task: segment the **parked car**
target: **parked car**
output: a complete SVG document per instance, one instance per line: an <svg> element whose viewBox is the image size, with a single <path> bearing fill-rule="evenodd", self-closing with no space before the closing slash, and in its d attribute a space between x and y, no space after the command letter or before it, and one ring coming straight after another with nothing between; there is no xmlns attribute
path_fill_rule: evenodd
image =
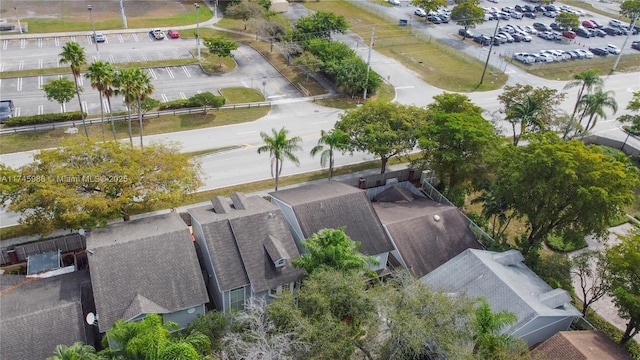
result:
<svg viewBox="0 0 640 360"><path fill-rule="evenodd" d="M551 29L555 30L556 31L564 31L564 28L563 28L558 24L554 22L550 24Z"/></svg>
<svg viewBox="0 0 640 360"><path fill-rule="evenodd" d="M596 36L599 37L605 37L607 35L606 32L605 32L601 29L593 29Z"/></svg>
<svg viewBox="0 0 640 360"><path fill-rule="evenodd" d="M578 36L588 38L592 37L590 33L583 28L578 28L573 30L576 34Z"/></svg>
<svg viewBox="0 0 640 360"><path fill-rule="evenodd" d="M106 36L101 32L96 32L93 37L94 37L94 41L98 43L102 43L106 41Z"/></svg>
<svg viewBox="0 0 640 360"><path fill-rule="evenodd" d="M530 34L535 35L537 34L537 30L533 27L528 25L523 27L524 31L525 31Z"/></svg>
<svg viewBox="0 0 640 360"><path fill-rule="evenodd" d="M171 38L175 39L180 37L179 32L175 29L169 29L167 33Z"/></svg>
<svg viewBox="0 0 640 360"><path fill-rule="evenodd" d="M478 43L484 46L487 46L491 44L491 38L485 35L479 35L473 38L474 42Z"/></svg>
<svg viewBox="0 0 640 360"><path fill-rule="evenodd" d="M607 56L609 53L609 51L603 48L597 47L592 47L594 48L589 48L589 51L596 55L603 56Z"/></svg>
<svg viewBox="0 0 640 360"><path fill-rule="evenodd" d="M576 51L582 56L587 59L590 59L594 57L594 54L590 51L582 49L577 49Z"/></svg>
<svg viewBox="0 0 640 360"><path fill-rule="evenodd" d="M398 0L388 0L388 4L389 3L393 5L399 6L400 5L400 1Z"/></svg>
<svg viewBox="0 0 640 360"><path fill-rule="evenodd" d="M516 40L510 35L512 34L506 33L502 32L504 33L499 33L499 35L501 35L506 38L508 43L512 43Z"/></svg>
<svg viewBox="0 0 640 360"><path fill-rule="evenodd" d="M629 26L616 19L612 19L609 21L609 25L612 27L618 28L622 28L627 26Z"/></svg>
<svg viewBox="0 0 640 360"><path fill-rule="evenodd" d="M563 36L569 38L567 39L572 39L576 38L576 33L573 31L563 31L562 34Z"/></svg>
<svg viewBox="0 0 640 360"><path fill-rule="evenodd" d="M631 48L638 50L640 50L640 41L633 41L631 45Z"/></svg>
<svg viewBox="0 0 640 360"><path fill-rule="evenodd" d="M597 28L601 28L605 26L597 21L597 20L592 19L590 20Z"/></svg>
<svg viewBox="0 0 640 360"><path fill-rule="evenodd" d="M586 28L594 28L592 29L598 28L598 26L590 20L586 20L582 22L582 26Z"/></svg>
<svg viewBox="0 0 640 360"><path fill-rule="evenodd" d="M438 24L442 23L442 22L439 16L435 15L429 15L426 17L427 21L428 21L434 24Z"/></svg>
<svg viewBox="0 0 640 360"><path fill-rule="evenodd" d="M466 38L474 38L475 36L472 32L467 29L462 28L458 30L458 34Z"/></svg>
<svg viewBox="0 0 640 360"><path fill-rule="evenodd" d="M546 11L541 15L551 18L555 18L558 14L557 12L551 11Z"/></svg>
<svg viewBox="0 0 640 360"><path fill-rule="evenodd" d="M0 124L4 124L9 118L13 117L14 113L14 105L12 100L0 100Z"/></svg>
<svg viewBox="0 0 640 360"><path fill-rule="evenodd" d="M166 37L165 36L164 32L160 29L154 29L150 31L149 34L153 39L158 40L162 40Z"/></svg>
<svg viewBox="0 0 640 360"><path fill-rule="evenodd" d="M414 14L420 17L426 17L427 15L427 14L424 10L420 8L416 8L414 11Z"/></svg>
<svg viewBox="0 0 640 360"><path fill-rule="evenodd" d="M541 23L537 22L533 24L533 28L536 30L541 31L550 31L552 30L548 25Z"/></svg>
<svg viewBox="0 0 640 360"><path fill-rule="evenodd" d="M604 31L607 35L613 36L618 35L621 33L617 29L610 27L606 27L600 30Z"/></svg>
<svg viewBox="0 0 640 360"><path fill-rule="evenodd" d="M532 19L536 19L536 14L533 12L527 12L523 14L524 17Z"/></svg>
<svg viewBox="0 0 640 360"><path fill-rule="evenodd" d="M614 54L620 54L621 50L616 46L611 44L607 44L607 45L605 48L609 53Z"/></svg>
<svg viewBox="0 0 640 360"><path fill-rule="evenodd" d="M518 12L514 12L510 13L511 17L515 19L521 19L523 18L523 14Z"/></svg>
<svg viewBox="0 0 640 360"><path fill-rule="evenodd" d="M449 23L450 19L450 16L446 14L443 13L435 15L439 17L442 23Z"/></svg>

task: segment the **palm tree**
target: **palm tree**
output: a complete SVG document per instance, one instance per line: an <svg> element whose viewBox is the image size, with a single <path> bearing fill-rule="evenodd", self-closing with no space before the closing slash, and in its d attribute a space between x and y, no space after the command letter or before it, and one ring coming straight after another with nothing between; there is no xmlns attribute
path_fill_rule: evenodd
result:
<svg viewBox="0 0 640 360"><path fill-rule="evenodd" d="M94 348L81 342L77 342L70 346L62 345L57 345L54 351L54 356L47 358L47 360L94 360L98 359Z"/></svg>
<svg viewBox="0 0 640 360"><path fill-rule="evenodd" d="M540 104L534 100L531 96L527 95L521 103L514 104L509 115L510 118L516 120L520 120L520 135L516 135L515 130L516 122L512 122L513 132L513 137L514 145L517 146L520 138L527 130L530 125L534 125L540 129L544 129L545 125L540 115L542 115L544 111Z"/></svg>
<svg viewBox="0 0 640 360"><path fill-rule="evenodd" d="M335 129L327 133L321 129L321 135L316 146L312 148L310 153L312 157L319 153L320 153L321 166L325 168L327 161L329 162L329 169L328 180L331 180L334 166L334 150L340 150L344 151L348 149L349 145L349 136L339 129Z"/></svg>
<svg viewBox="0 0 640 360"><path fill-rule="evenodd" d="M598 88L593 94L585 94L579 102L579 107L583 110L580 119L581 123L584 116L589 115L588 121L583 131L590 131L596 124L598 117L605 117L606 115L604 109L609 108L612 110L614 114L618 111L618 106L614 96L614 91L604 91L602 88Z"/></svg>
<svg viewBox="0 0 640 360"><path fill-rule="evenodd" d="M133 147L132 135L131 114L131 106L135 104L137 106L138 118L140 129L140 144L143 148L143 134L142 111L141 102L145 100L147 96L153 93L154 87L148 74L139 68L122 69L118 78L118 85L120 88L120 92L123 96L128 108L129 130L130 143Z"/></svg>
<svg viewBox="0 0 640 360"><path fill-rule="evenodd" d="M506 311L492 312L491 308L487 300L481 297L478 300L480 304L475 308L474 315L474 338L475 342L473 350L474 354L480 355L480 358L492 358L504 357L505 352L510 352L510 350L516 350L520 344L518 339L506 334L502 334L503 329L507 326L512 325L517 321L517 316L513 313Z"/></svg>
<svg viewBox="0 0 640 360"><path fill-rule="evenodd" d="M278 191L278 185L279 177L282 171L282 163L285 157L298 166L300 162L293 152L298 151L303 149L298 145L302 140L300 137L287 138L288 132L284 127L278 131L274 128L272 131L273 136L269 136L266 132L261 132L260 134L265 144L257 149L258 154L265 152L269 152L271 159L271 174L275 179L275 190Z"/></svg>
<svg viewBox="0 0 640 360"><path fill-rule="evenodd" d="M78 85L78 79L80 76L81 67L86 64L86 56L83 48L76 41L72 41L65 44L61 53L59 55L60 57L59 64L69 64L74 77L76 92L80 107L81 118L82 120L85 134L88 138L88 133L86 125L84 113L80 96L80 89Z"/></svg>
<svg viewBox="0 0 640 360"><path fill-rule="evenodd" d="M576 103L572 114L572 118L574 118L578 108L580 100L581 100L585 90L589 93L596 87L601 87L604 83L603 79L598 76L598 71L594 69L590 69L577 74L574 77L574 81L569 82L564 88L567 89L575 87L580 86L580 90L578 92Z"/></svg>
<svg viewBox="0 0 640 360"><path fill-rule="evenodd" d="M103 96L106 96L109 103L109 111L111 114L110 97L110 93L108 92L115 79L116 69L111 63L98 60L92 63L88 68L85 77L91 81L91 86L99 91L102 127L103 138L105 130L104 125L104 115ZM115 141L116 139L115 124L111 118L113 136Z"/></svg>

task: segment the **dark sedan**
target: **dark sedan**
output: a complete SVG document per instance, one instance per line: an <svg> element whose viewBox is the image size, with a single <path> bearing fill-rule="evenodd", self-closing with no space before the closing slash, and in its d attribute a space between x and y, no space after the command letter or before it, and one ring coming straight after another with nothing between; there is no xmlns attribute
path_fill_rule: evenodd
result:
<svg viewBox="0 0 640 360"><path fill-rule="evenodd" d="M609 55L609 51L606 50L606 49L598 47L592 47L594 48L589 48L589 52L590 51L594 54L600 56L605 56Z"/></svg>

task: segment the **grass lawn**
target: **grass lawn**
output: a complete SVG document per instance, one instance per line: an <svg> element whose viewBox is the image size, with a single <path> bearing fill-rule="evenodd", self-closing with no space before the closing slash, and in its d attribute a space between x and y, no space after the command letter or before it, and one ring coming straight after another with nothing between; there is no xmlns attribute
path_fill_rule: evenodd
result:
<svg viewBox="0 0 640 360"><path fill-rule="evenodd" d="M221 94L226 98L226 104L236 104L256 102L260 102L265 101L264 95L259 91L255 89L246 88L242 87L231 87L227 88L220 89Z"/></svg>
<svg viewBox="0 0 640 360"><path fill-rule="evenodd" d="M605 76L611 73L611 70L615 62L617 56L597 57L597 56L592 59L558 62L543 64L536 64L532 66L528 66L512 59L503 59L508 61L533 75L548 79L557 80L573 80L574 74L591 69L597 69L601 75ZM616 72L640 72L640 53L633 53L635 54L623 55L616 69Z"/></svg>

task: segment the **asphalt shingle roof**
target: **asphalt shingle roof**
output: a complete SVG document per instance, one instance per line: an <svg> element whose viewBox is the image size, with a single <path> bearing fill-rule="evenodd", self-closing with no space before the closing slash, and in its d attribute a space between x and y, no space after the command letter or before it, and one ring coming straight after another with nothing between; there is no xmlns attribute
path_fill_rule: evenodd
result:
<svg viewBox="0 0 640 360"><path fill-rule="evenodd" d="M25 360L44 359L52 355L56 346L60 344L71 345L78 341L87 342L82 304L82 290L91 291L90 277L88 269L67 274L47 278L35 279L27 279L23 276L15 275L0 275L0 282L5 290L0 297L0 359ZM10 283L13 287L9 289L6 285Z"/></svg>
<svg viewBox="0 0 640 360"><path fill-rule="evenodd" d="M209 300L193 243L187 226L176 212L165 214L110 225L106 228L94 230L87 235L87 249L100 331L104 332L111 328L117 319L128 320L142 313L161 313L172 312L207 303Z"/></svg>
<svg viewBox="0 0 640 360"><path fill-rule="evenodd" d="M562 331L557 333L530 352L534 359L547 360L632 360L631 356L616 343L603 333L599 331Z"/></svg>
<svg viewBox="0 0 640 360"><path fill-rule="evenodd" d="M335 229L345 227L345 232L352 240L361 242L362 246L361 250L364 255L375 255L394 250L393 244L387 235L365 191L336 181L317 183L270 193L271 196L291 206L295 213L304 237L307 238L325 228Z"/></svg>

